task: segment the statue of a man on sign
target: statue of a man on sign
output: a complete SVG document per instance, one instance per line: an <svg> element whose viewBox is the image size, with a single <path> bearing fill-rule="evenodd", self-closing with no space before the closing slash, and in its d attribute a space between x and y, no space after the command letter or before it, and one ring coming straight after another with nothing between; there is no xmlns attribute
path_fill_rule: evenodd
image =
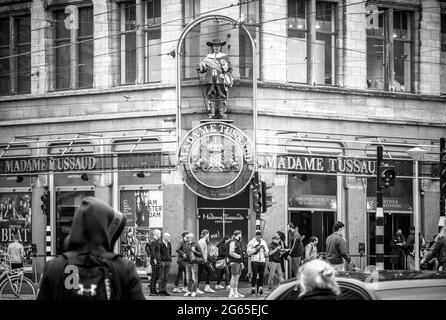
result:
<svg viewBox="0 0 446 320"><path fill-rule="evenodd" d="M224 118L226 117L225 113L227 109L228 88L233 86L233 80L232 73L233 69L228 56L224 53L221 52L222 48L226 43L216 39L206 43L212 48L212 52L205 57L204 60L197 65L197 71L201 73L206 73L205 77L206 85L206 106L209 113L209 118Z"/></svg>

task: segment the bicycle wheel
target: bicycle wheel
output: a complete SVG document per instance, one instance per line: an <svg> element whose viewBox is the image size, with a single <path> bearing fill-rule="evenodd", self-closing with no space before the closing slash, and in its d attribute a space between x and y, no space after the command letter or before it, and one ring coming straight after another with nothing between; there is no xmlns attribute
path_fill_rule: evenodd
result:
<svg viewBox="0 0 446 320"><path fill-rule="evenodd" d="M35 300L36 296L36 290L35 286L30 279L21 275L15 275L4 280L0 285L0 300Z"/></svg>

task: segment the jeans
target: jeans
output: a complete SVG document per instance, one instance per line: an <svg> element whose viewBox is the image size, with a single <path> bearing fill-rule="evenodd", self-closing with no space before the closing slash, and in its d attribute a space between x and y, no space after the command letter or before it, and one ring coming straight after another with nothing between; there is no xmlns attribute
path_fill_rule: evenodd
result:
<svg viewBox="0 0 446 320"><path fill-rule="evenodd" d="M227 287L229 285L230 279L231 276L229 271L229 267L226 265L224 268L220 269L219 275L217 281L217 285L221 285L220 284L223 279L223 275L225 278L225 282Z"/></svg>
<svg viewBox="0 0 446 320"><path fill-rule="evenodd" d="M275 278L276 274L280 282L284 281L281 265L279 262L270 262L270 269L268 281L268 285L271 289L273 286L274 276Z"/></svg>
<svg viewBox="0 0 446 320"><path fill-rule="evenodd" d="M263 286L263 282L265 267L265 262L263 262L251 261L252 276L251 283L252 287L255 287L257 283L257 287L261 287ZM258 279L257 280L257 275L259 275Z"/></svg>
<svg viewBox="0 0 446 320"><path fill-rule="evenodd" d="M190 292L196 292L198 285L198 264L192 264L188 263L187 262L186 267L187 287Z"/></svg>
<svg viewBox="0 0 446 320"><path fill-rule="evenodd" d="M300 265L301 258L300 256L298 257L291 257L291 269L292 277L297 277L298 270Z"/></svg>
<svg viewBox="0 0 446 320"><path fill-rule="evenodd" d="M181 275L183 275L183 281L184 287L187 287L186 267L186 263L183 261L178 261L178 269L175 281L175 287L178 287Z"/></svg>
<svg viewBox="0 0 446 320"><path fill-rule="evenodd" d="M160 275L160 291L166 290L166 287L168 275L171 267L171 262L161 262Z"/></svg>
<svg viewBox="0 0 446 320"><path fill-rule="evenodd" d="M203 274L203 271L206 271L206 285L209 285L210 283L211 278L213 270L208 262L204 262L204 263L198 265L198 273L199 275L198 280L198 284L199 286L200 278Z"/></svg>

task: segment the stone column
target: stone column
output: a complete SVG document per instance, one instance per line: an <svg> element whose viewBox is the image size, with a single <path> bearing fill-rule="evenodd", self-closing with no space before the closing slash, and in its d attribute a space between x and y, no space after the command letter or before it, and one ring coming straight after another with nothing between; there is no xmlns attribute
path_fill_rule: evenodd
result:
<svg viewBox="0 0 446 320"><path fill-rule="evenodd" d="M94 179L95 191L95 197L96 197L112 206L112 198L111 196L112 192L111 188L112 184L112 173L103 173L101 174L95 175Z"/></svg>
<svg viewBox="0 0 446 320"><path fill-rule="evenodd" d="M440 95L440 75L441 77L440 54L441 48L440 33L441 17L440 2L436 0L427 0L421 2L422 10L419 33L420 33L420 57L412 57L416 61L420 61L420 93L430 95Z"/></svg>
<svg viewBox="0 0 446 320"><path fill-rule="evenodd" d="M366 255L367 251L367 219L366 196L366 183L365 179L357 177L346 177L346 211L347 211L345 224L346 226L346 238L348 249L350 255L359 255L358 247L361 242L366 244ZM359 267L360 265L360 257L352 257L352 262ZM363 267L367 264L367 259L364 255L361 262L361 266Z"/></svg>
<svg viewBox="0 0 446 320"><path fill-rule="evenodd" d="M49 18L44 6L44 2L39 0L34 0L31 5L31 27L33 30L31 33L31 85L31 93L42 93L47 91L46 80L47 82L47 69L45 66L46 61L45 56L46 55L45 48L45 37L46 29L52 29L50 21L49 23Z"/></svg>
<svg viewBox="0 0 446 320"><path fill-rule="evenodd" d="M367 59L365 53L367 49L366 42L366 19L362 13L365 12L365 3L355 4L356 0L348 0L342 3L345 5L337 10L344 10L345 14L344 32L342 36L344 37L344 48L343 52L344 60L344 72L343 76L344 80L344 86L346 87L358 89L366 89Z"/></svg>
<svg viewBox="0 0 446 320"><path fill-rule="evenodd" d="M116 41L114 37L111 37L112 33L112 28L110 25L109 20L112 12L106 13L112 9L116 9L117 6L111 6L109 1L93 0L93 13L94 33L93 38L95 39L93 45L93 75L94 73L93 86L96 88L107 88L111 86L112 82L112 56L110 50L112 40ZM118 37L117 41L119 41Z"/></svg>
<svg viewBox="0 0 446 320"><path fill-rule="evenodd" d="M287 20L282 18L287 16L287 0L265 0L261 2L262 6L261 11L260 46L259 50L260 54L260 68L263 80L273 82L285 82L287 66ZM275 19L278 21L268 22Z"/></svg>
<svg viewBox="0 0 446 320"><path fill-rule="evenodd" d="M46 245L46 236L47 216L42 213L41 204L42 204L41 197L44 192L48 186L48 179L47 175L40 175L33 179L32 192L32 215L31 219L32 223L32 243L35 243L37 248L37 254L38 256L36 260L37 274L42 274L45 261Z"/></svg>

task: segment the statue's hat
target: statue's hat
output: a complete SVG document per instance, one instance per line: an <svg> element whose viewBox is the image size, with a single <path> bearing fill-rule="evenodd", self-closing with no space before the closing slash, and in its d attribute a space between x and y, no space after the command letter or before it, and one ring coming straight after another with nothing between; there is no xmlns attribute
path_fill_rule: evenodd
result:
<svg viewBox="0 0 446 320"><path fill-rule="evenodd" d="M218 45L223 46L227 43L224 41L223 42L218 39L214 39L214 40L207 42L207 46L211 46L212 47L214 45Z"/></svg>

